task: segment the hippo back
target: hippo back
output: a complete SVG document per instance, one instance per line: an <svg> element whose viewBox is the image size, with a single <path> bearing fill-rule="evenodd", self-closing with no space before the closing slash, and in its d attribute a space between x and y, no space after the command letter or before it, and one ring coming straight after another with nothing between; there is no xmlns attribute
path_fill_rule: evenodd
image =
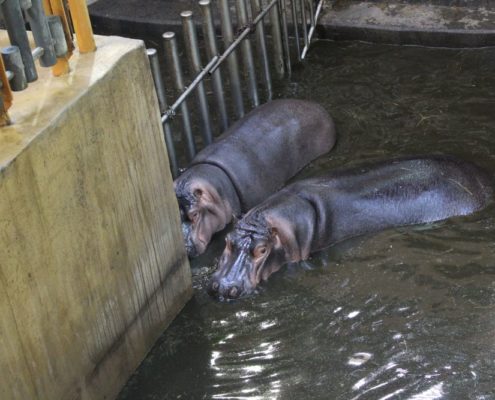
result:
<svg viewBox="0 0 495 400"><path fill-rule="evenodd" d="M230 177L240 199L242 210L245 211L262 201L274 192L312 160L329 151L335 143L335 131L332 119L324 109L312 101L292 100L276 100L265 104L257 108L230 127L219 139L198 153L190 165L209 164L219 167Z"/></svg>

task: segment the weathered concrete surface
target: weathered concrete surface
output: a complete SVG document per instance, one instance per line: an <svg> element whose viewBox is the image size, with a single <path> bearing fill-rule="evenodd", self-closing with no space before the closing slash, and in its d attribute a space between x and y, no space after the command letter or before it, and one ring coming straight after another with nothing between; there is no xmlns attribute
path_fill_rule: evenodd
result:
<svg viewBox="0 0 495 400"><path fill-rule="evenodd" d="M377 0L373 1L341 0L333 1L327 0L318 25L317 34L320 39L359 40L400 44L410 44L451 47L475 47L495 45L495 0L412 0L395 1ZM196 0L147 0L145 8L140 0L98 0L89 7L95 32L107 34L116 34L155 41L156 47L160 45L162 33L169 30L181 33L180 12L187 9L193 10L200 17ZM235 1L231 1L232 9Z"/></svg>
<svg viewBox="0 0 495 400"><path fill-rule="evenodd" d="M462 7L427 4L420 2L408 3L380 1L375 2L342 0L326 3L319 22L319 31L320 37L345 40L360 40L398 44L413 44L433 46L458 47L475 47L495 45L495 10L488 7Z"/></svg>
<svg viewBox="0 0 495 400"><path fill-rule="evenodd" d="M40 80L30 85L28 90L17 93L10 113L14 125L0 130L0 396L1 400L20 399L113 399L159 335L191 295L190 270L181 237L179 217L161 129L159 111L147 60L142 42L113 37L97 37L97 52L83 55L75 54L71 59L72 72L69 76L53 78L49 69L40 69ZM0 33L0 46L6 46L6 33Z"/></svg>

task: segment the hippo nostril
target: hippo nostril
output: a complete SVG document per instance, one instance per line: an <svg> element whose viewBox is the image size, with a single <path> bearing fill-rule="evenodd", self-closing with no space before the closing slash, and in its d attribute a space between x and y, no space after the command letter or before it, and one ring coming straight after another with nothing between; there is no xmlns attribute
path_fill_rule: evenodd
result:
<svg viewBox="0 0 495 400"><path fill-rule="evenodd" d="M231 298L235 298L237 297L239 293L239 289L236 286L232 287L229 291L229 297Z"/></svg>

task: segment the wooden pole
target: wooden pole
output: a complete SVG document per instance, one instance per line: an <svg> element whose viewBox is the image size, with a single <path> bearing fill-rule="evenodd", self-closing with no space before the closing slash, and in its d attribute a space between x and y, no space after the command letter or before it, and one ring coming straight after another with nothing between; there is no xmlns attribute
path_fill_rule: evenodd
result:
<svg viewBox="0 0 495 400"><path fill-rule="evenodd" d="M96 47L86 2L83 0L68 0L69 6L78 46L80 53L85 53L95 51Z"/></svg>

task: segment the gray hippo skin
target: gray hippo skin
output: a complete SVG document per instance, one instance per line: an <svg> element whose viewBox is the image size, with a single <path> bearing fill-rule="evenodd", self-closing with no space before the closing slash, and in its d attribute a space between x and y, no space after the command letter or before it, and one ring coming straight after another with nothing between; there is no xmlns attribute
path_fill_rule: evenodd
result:
<svg viewBox="0 0 495 400"><path fill-rule="evenodd" d="M447 156L426 156L373 163L348 169L336 170L325 176L297 182L286 187L247 213L226 237L226 246L209 286L210 294L223 298L235 298L253 291L255 287L286 263L307 259L311 253L348 238L393 227L437 221L451 217L470 214L486 206L493 194L493 181L485 172L473 164Z"/></svg>
<svg viewBox="0 0 495 400"><path fill-rule="evenodd" d="M335 144L335 130L333 121L326 111L315 102L288 99L269 102L257 108L233 125L216 141L198 153L191 163L189 168L173 182L181 213L182 227L188 256L193 257L204 252L214 233L223 229L236 216L240 215L261 202L284 185L287 181L311 161L330 150Z"/></svg>

